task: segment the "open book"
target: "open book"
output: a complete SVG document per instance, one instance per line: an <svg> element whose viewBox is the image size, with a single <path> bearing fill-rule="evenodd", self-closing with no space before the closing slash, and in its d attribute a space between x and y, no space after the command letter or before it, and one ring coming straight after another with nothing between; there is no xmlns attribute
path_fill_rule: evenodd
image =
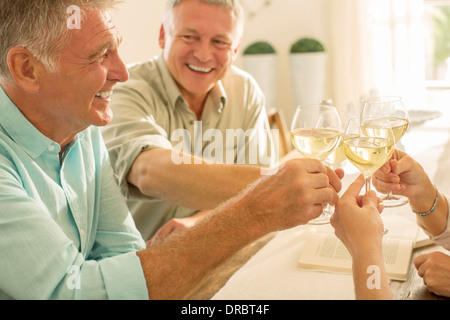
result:
<svg viewBox="0 0 450 320"><path fill-rule="evenodd" d="M348 251L341 241L335 236L332 230L325 231L312 231L307 235L307 239L300 254L299 265L303 268L318 270L351 273L352 269L352 258ZM411 226L406 233L408 236L389 231L383 238L383 254L387 276L392 280L406 281L411 261L412 251L418 246L424 246L431 243L424 234L422 230L415 226Z"/></svg>

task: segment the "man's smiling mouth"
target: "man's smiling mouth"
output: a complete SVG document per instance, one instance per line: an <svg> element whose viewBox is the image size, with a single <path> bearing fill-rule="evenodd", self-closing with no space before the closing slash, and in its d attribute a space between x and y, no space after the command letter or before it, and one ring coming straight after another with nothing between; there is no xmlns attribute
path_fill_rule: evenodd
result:
<svg viewBox="0 0 450 320"><path fill-rule="evenodd" d="M195 66L196 65L187 64L188 68L192 70L193 71L206 74L206 73L210 73L213 69L214 68L210 68Z"/></svg>
<svg viewBox="0 0 450 320"><path fill-rule="evenodd" d="M110 97L112 95L113 91L106 91L104 92L100 92L95 95L95 97L99 98L106 99Z"/></svg>

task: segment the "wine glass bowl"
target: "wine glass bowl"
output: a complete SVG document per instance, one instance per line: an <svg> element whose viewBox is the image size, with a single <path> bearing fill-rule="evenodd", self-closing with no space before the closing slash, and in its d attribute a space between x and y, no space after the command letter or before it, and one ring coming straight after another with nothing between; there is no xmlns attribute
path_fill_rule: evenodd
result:
<svg viewBox="0 0 450 320"><path fill-rule="evenodd" d="M343 137L344 151L350 162L364 175L366 182L366 192L370 191L370 183L372 175L387 162L394 152L395 139L389 121L385 120L381 120L372 124L370 129L361 126L357 119L350 120Z"/></svg>
<svg viewBox="0 0 450 320"><path fill-rule="evenodd" d="M346 162L348 161L347 157L345 154L344 150L343 139L341 138L339 145L325 158L324 163L328 166L334 170L344 167ZM350 119L354 118L354 115L344 114L340 114L341 124L343 128L346 128L349 120Z"/></svg>
<svg viewBox="0 0 450 320"><path fill-rule="evenodd" d="M335 107L327 105L309 105L305 106L299 106L296 111L291 126L291 140L296 150L306 158L310 158L324 161L338 146L340 142L342 134L342 129L339 115ZM324 210L320 217L309 222L309 224L324 224L328 223L331 216L334 212L334 208L328 205Z"/></svg>

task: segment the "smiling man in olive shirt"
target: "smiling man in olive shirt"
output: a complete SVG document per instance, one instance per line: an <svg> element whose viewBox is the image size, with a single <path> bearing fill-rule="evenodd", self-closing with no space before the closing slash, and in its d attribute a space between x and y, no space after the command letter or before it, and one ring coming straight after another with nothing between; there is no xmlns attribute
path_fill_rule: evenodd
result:
<svg viewBox="0 0 450 320"><path fill-rule="evenodd" d="M277 157L274 148L265 108L264 95L252 77L232 64L237 55L243 30L243 11L238 1L196 0L170 0L168 4L159 39L162 55L129 68L130 80L116 89L112 98L113 122L102 130L110 154L116 177L137 225L146 240L151 238L162 226L170 221L159 234L164 234L192 222L193 218L179 219L190 217L199 210L209 210L236 194L262 175L260 167L272 167Z"/></svg>

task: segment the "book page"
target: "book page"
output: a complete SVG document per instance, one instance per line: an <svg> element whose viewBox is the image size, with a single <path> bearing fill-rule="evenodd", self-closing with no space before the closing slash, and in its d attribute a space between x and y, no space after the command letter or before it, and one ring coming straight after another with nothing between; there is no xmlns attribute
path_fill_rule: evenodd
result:
<svg viewBox="0 0 450 320"><path fill-rule="evenodd" d="M300 266L304 268L326 271L344 272L351 273L352 269L352 258L348 251L341 241L333 234L317 232L311 232L307 237L306 242L300 255L299 262ZM388 277L392 279L404 281L407 277L413 248L413 242L408 240L402 239L385 238L383 241L383 255Z"/></svg>
<svg viewBox="0 0 450 320"><path fill-rule="evenodd" d="M424 247L429 245L433 245L434 243L426 233L421 229L419 229L419 231L415 241L414 248L415 249Z"/></svg>

